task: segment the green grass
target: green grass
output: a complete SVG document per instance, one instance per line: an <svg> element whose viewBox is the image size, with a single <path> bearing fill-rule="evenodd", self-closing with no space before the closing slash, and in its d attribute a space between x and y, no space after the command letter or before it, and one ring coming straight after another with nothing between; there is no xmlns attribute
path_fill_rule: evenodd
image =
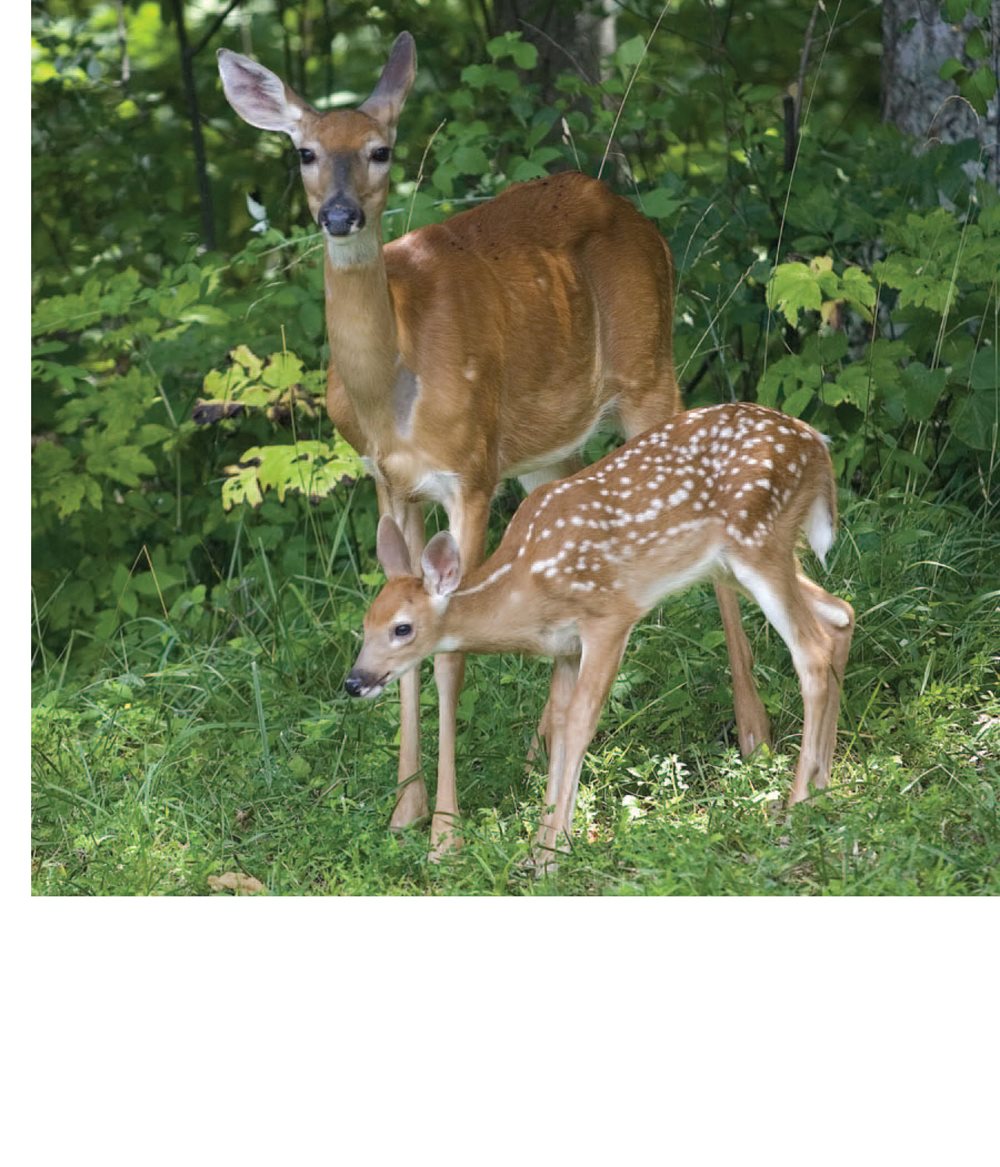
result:
<svg viewBox="0 0 1000 1167"><path fill-rule="evenodd" d="M578 805L574 851L551 877L534 881L521 870L541 802L543 775L524 771L523 756L546 691L548 662L507 657L472 658L460 708L459 769L465 847L438 865L426 861L426 829L389 834L395 779L397 695L359 704L341 694L372 578L349 570L336 579L277 578L257 562L259 585L239 616L222 613L211 636L163 621L133 621L100 668L83 675L52 660L39 672L33 715L33 889L49 895L207 894L209 875L238 870L260 879L270 894L399 895L788 895L943 895L1000 893L998 617L1000 537L983 514L891 496L849 504L830 570L808 569L857 608L858 626L848 671L833 786L791 813L783 808L800 733L800 700L786 650L754 609L745 608L762 694L775 727L775 752L740 761L732 739L728 673L718 616L710 589L697 589L666 604L638 627L586 762ZM433 776L435 698L425 665L425 773Z"/></svg>

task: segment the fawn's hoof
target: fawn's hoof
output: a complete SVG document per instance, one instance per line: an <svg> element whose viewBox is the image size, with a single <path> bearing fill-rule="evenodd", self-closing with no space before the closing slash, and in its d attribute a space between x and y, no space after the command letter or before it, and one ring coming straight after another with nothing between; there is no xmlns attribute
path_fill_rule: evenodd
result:
<svg viewBox="0 0 1000 1167"><path fill-rule="evenodd" d="M737 734L741 757L748 758L763 745L771 747L771 734L769 721L765 713L761 710L760 716L752 719L745 723L737 723Z"/></svg>
<svg viewBox="0 0 1000 1167"><path fill-rule="evenodd" d="M426 820L429 813L428 801L425 787L422 782L411 781L399 794L390 822L390 830L398 832L416 823Z"/></svg>
<svg viewBox="0 0 1000 1167"><path fill-rule="evenodd" d="M537 878L542 878L555 872L562 857L570 855L570 848L563 835L562 841L558 842L552 838L551 832L546 832L544 837L537 838L529 853L521 863L522 867L530 871Z"/></svg>

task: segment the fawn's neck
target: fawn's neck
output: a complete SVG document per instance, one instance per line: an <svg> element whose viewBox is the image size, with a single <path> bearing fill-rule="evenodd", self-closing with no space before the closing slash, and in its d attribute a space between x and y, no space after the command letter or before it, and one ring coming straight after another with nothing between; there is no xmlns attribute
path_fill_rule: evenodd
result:
<svg viewBox="0 0 1000 1167"><path fill-rule="evenodd" d="M494 555L464 578L461 586L452 596L442 618L441 631L442 651L494 652L503 651L546 653L549 649L537 611L527 600L531 585L526 580L522 586L516 558L505 555L502 546Z"/></svg>

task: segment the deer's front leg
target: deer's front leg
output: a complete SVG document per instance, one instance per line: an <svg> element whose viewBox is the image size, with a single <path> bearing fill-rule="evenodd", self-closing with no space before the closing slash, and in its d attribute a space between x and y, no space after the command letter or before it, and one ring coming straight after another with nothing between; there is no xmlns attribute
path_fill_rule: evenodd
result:
<svg viewBox="0 0 1000 1167"><path fill-rule="evenodd" d="M438 859L445 851L461 844L455 761L455 744L457 707L465 672L465 656L460 653L445 653L434 657L434 672L439 704L438 778L434 812L431 827L431 859ZM449 511L449 527L459 546L463 573L467 574L482 561L489 510L489 496L477 497L455 504Z"/></svg>
<svg viewBox="0 0 1000 1167"><path fill-rule="evenodd" d="M421 775L419 712L419 669L414 669L400 678L400 747L396 804L390 822L391 830L399 830L428 817L428 797L425 783ZM380 512L393 515L403 531L412 562L418 562L423 547L424 529L422 508L415 504L394 507L379 493Z"/></svg>

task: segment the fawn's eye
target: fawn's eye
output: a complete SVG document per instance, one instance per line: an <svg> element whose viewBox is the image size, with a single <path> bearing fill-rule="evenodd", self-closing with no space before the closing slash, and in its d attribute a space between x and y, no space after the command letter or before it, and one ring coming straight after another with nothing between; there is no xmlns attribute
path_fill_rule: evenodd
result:
<svg viewBox="0 0 1000 1167"><path fill-rule="evenodd" d="M389 162L391 155L391 151L389 147L382 147L374 148L370 154L370 161L381 164Z"/></svg>
<svg viewBox="0 0 1000 1167"><path fill-rule="evenodd" d="M316 159L316 155L314 151L308 148L300 148L298 151L299 157L302 164L308 164L313 163Z"/></svg>
<svg viewBox="0 0 1000 1167"><path fill-rule="evenodd" d="M411 624L407 623L399 623L393 627L393 635L395 639L404 639L410 636L413 630Z"/></svg>

